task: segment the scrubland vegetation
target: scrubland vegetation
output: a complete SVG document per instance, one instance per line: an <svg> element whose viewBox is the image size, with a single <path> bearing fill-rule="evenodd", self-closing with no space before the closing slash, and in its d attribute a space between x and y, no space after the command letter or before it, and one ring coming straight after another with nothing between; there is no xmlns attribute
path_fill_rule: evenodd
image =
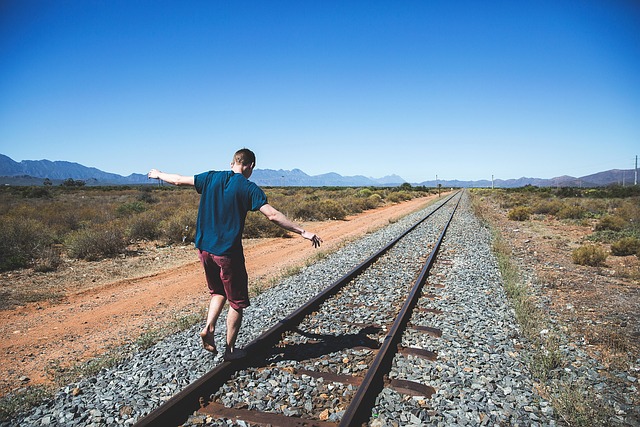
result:
<svg viewBox="0 0 640 427"><path fill-rule="evenodd" d="M592 266L602 266L609 255L618 256L636 255L640 258L640 189L636 187L612 187L597 189L523 187L519 189L500 190L500 206L508 211L507 216L510 220L519 221L548 217L592 227L594 232L589 236L589 242L573 251L573 259L576 264ZM604 245L610 245L610 250L605 250ZM481 189L476 194L483 194Z"/></svg>
<svg viewBox="0 0 640 427"><path fill-rule="evenodd" d="M596 189L527 187L515 189L473 189L475 212L490 225L494 232L494 249L505 284L505 290L515 311L518 322L531 345L529 367L552 403L560 418L568 425L583 426L608 425L613 410L587 385L565 378L564 369L567 365L559 337L553 329L574 330L580 340L595 348L594 355L602 365L602 377L616 385L617 372L625 372L637 359L637 342L622 331L623 322L613 322L606 320L635 315L632 301L629 313L619 312L620 306L608 307L606 302L587 299L594 286L605 286L604 279L598 280L597 275L605 276L618 286L637 286L640 276L637 260L622 260L618 263L608 257L640 257L640 188L616 186ZM556 249L566 250L570 263L575 264L577 282L555 283L559 276L568 277L566 264L559 272L532 267L538 276L535 283L544 284L550 292L535 295L542 291L532 289L522 270L521 251L515 256L511 243L505 239L502 232L526 227L528 236L535 230L542 230L543 236ZM580 306L580 311L569 311L566 325L558 326L558 319L551 319L548 310L540 300L547 300L550 295L568 296L569 306ZM586 319L585 312L600 314L595 320ZM495 217L488 213L490 205L499 208ZM627 269L618 269L615 265L632 265ZM503 214L508 222L500 224L499 219ZM571 295L579 295L579 302L571 300ZM606 288L605 293L615 292L614 288ZM583 323L575 324L577 314ZM570 230L578 230L574 236L570 235Z"/></svg>
<svg viewBox="0 0 640 427"><path fill-rule="evenodd" d="M125 254L132 241L157 241L159 245L188 244L194 241L199 195L191 188L164 186L115 187L48 186L44 187L0 187L0 271L29 268L42 272L55 271L65 257L93 261ZM423 187L413 187L408 184L393 188L309 188L289 187L265 189L270 203L295 221L344 220L347 216L390 203L395 203L425 195L430 191ZM287 232L272 224L260 213L250 212L247 217L244 238L285 237Z"/></svg>

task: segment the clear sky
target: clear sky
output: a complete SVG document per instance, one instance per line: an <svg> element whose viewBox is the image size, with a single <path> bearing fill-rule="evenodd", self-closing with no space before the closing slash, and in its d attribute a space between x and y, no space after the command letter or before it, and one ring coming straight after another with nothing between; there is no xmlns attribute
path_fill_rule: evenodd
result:
<svg viewBox="0 0 640 427"><path fill-rule="evenodd" d="M4 0L0 2L0 152L16 160L66 160L117 174L146 173L152 166L168 172L192 174L211 169L227 169L234 151L245 146L256 151L258 169L300 169L311 175L333 172L374 177L397 174L412 183L438 178L474 180L498 178L581 176L609 169L631 169L640 150L640 4L637 0L445 1L342 1L320 0L270 1Z"/></svg>

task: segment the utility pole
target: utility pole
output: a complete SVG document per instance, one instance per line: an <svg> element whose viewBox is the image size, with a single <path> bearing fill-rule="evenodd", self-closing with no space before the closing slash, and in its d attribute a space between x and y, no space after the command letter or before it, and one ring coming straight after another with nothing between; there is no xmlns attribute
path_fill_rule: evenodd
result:
<svg viewBox="0 0 640 427"><path fill-rule="evenodd" d="M491 188L493 191L494 187L494 176L492 173L491 184Z"/></svg>
<svg viewBox="0 0 640 427"><path fill-rule="evenodd" d="M635 160L635 172L634 185L637 185L638 173L638 155L636 155Z"/></svg>

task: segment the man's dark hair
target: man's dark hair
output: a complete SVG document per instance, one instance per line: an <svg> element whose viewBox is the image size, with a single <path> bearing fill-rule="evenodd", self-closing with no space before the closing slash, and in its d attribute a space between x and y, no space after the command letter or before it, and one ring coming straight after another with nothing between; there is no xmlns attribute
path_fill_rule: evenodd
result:
<svg viewBox="0 0 640 427"><path fill-rule="evenodd" d="M256 160L255 155L252 151L246 148L244 148L237 151L234 155L234 163L238 163L247 166L255 163Z"/></svg>

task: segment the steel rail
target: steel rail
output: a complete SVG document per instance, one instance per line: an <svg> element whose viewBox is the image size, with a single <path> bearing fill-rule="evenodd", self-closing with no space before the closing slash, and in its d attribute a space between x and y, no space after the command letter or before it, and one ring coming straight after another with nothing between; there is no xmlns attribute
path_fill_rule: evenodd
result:
<svg viewBox="0 0 640 427"><path fill-rule="evenodd" d="M402 308L380 347L378 352L350 404L347 408L339 424L342 427L351 427L361 425L367 422L371 416L371 410L376 398L384 387L384 376L390 371L394 357L398 352L398 346L401 341L403 333L410 319L414 307L420 296L424 284L435 260L445 235L460 202L459 198L448 221L444 227L438 240L431 252L419 276L416 280Z"/></svg>
<svg viewBox="0 0 640 427"><path fill-rule="evenodd" d="M440 205L410 227L380 250L355 267L342 277L338 279L305 304L270 328L245 346L248 356L243 359L223 362L193 382L134 424L135 427L177 426L183 424L193 412L208 403L208 397L217 390L237 372L249 365L249 361L254 357L263 354L279 342L283 334L296 328L304 319L307 315L317 310L322 304L376 261L403 238L450 201L458 193L454 193L443 201Z"/></svg>

